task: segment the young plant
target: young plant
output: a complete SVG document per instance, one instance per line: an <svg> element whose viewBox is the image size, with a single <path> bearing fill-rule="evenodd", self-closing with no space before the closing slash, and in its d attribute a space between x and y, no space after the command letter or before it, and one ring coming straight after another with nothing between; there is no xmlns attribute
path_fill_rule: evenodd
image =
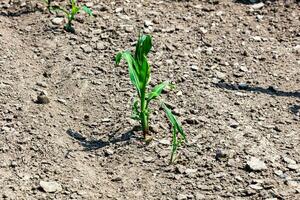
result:
<svg viewBox="0 0 300 200"><path fill-rule="evenodd" d="M88 14L90 16L92 16L92 12L91 9L86 6L81 6L77 4L77 0L70 0L70 9L68 10L62 7L58 6L52 6L51 9L57 11L62 11L65 15L68 21L67 22L64 26L64 29L68 32L75 33L75 30L72 25L72 21L76 18L75 17L81 10Z"/></svg>
<svg viewBox="0 0 300 200"><path fill-rule="evenodd" d="M116 64L119 64L122 58L125 59L128 65L130 79L136 90L138 98L134 101L133 105L132 114L132 118L140 121L141 127L143 134L145 140L147 141L150 135L149 130L149 116L150 114L149 103L153 100L157 99L161 94L164 88L170 85L168 81L163 82L155 86L152 90L148 91L151 73L150 66L147 59L147 56L150 51L152 47L152 40L150 35L143 35L138 38L134 55L132 55L129 51L125 51L121 52L116 55ZM179 145L184 141L186 141L186 135L183 130L180 124L172 113L170 109L161 101L161 105L171 123L172 127L172 149L170 162L174 162L174 155L175 155Z"/></svg>

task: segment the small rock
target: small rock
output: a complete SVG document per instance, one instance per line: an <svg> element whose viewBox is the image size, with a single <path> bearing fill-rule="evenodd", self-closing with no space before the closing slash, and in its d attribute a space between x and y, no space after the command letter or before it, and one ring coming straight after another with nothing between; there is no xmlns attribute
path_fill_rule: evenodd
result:
<svg viewBox="0 0 300 200"><path fill-rule="evenodd" d="M195 65L193 65L190 67L192 71L198 71L199 69L199 67Z"/></svg>
<svg viewBox="0 0 300 200"><path fill-rule="evenodd" d="M115 12L118 13L124 10L123 9L122 7L117 7L119 8L116 8Z"/></svg>
<svg viewBox="0 0 300 200"><path fill-rule="evenodd" d="M208 47L205 51L207 55L212 55L213 51L213 47Z"/></svg>
<svg viewBox="0 0 300 200"><path fill-rule="evenodd" d="M296 164L296 161L293 160L287 157L283 157L284 162L286 162L288 164Z"/></svg>
<svg viewBox="0 0 300 200"><path fill-rule="evenodd" d="M254 36L252 37L254 41L258 42L262 42L260 41L262 40L260 36Z"/></svg>
<svg viewBox="0 0 300 200"><path fill-rule="evenodd" d="M91 53L93 50L91 46L89 45L81 45L81 50L82 48L83 52L87 53Z"/></svg>
<svg viewBox="0 0 300 200"><path fill-rule="evenodd" d="M299 169L299 165L295 164L289 164L287 167L288 169L293 170L298 170Z"/></svg>
<svg viewBox="0 0 300 200"><path fill-rule="evenodd" d="M264 188L262 186L255 184L250 184L249 187L255 190L261 190Z"/></svg>
<svg viewBox="0 0 300 200"><path fill-rule="evenodd" d="M111 149L105 149L104 152L105 156L109 156L114 154L114 151Z"/></svg>
<svg viewBox="0 0 300 200"><path fill-rule="evenodd" d="M144 158L143 161L143 162L148 163L154 162L154 158L149 156L148 156Z"/></svg>
<svg viewBox="0 0 300 200"><path fill-rule="evenodd" d="M118 176L115 177L110 180L114 182L118 182L122 181L122 178Z"/></svg>
<svg viewBox="0 0 300 200"><path fill-rule="evenodd" d="M49 86L44 82L38 82L35 84L41 87L47 88Z"/></svg>
<svg viewBox="0 0 300 200"><path fill-rule="evenodd" d="M187 199L187 195L183 194L178 194L177 196L177 200L186 200Z"/></svg>
<svg viewBox="0 0 300 200"><path fill-rule="evenodd" d="M202 200L207 199L204 197L206 196L202 194L197 192L195 195L195 200Z"/></svg>
<svg viewBox="0 0 300 200"><path fill-rule="evenodd" d="M39 93L41 94L37 96L37 98L36 103L41 104L46 104L50 103L50 101L48 97L45 93L41 92L43 93Z"/></svg>
<svg viewBox="0 0 300 200"><path fill-rule="evenodd" d="M255 4L251 6L251 8L256 9L262 9L260 8L264 7L265 4L262 2Z"/></svg>
<svg viewBox="0 0 300 200"><path fill-rule="evenodd" d="M185 173L188 175L192 175L194 174L199 170L195 169L187 168L185 171Z"/></svg>
<svg viewBox="0 0 300 200"><path fill-rule="evenodd" d="M247 161L246 168L247 169L253 171L259 171L266 170L267 168L266 164L262 161L259 159L255 157L251 157L251 159Z"/></svg>
<svg viewBox="0 0 300 200"><path fill-rule="evenodd" d="M144 23L145 28L146 27L153 26L153 25L152 21L148 20L145 20Z"/></svg>
<svg viewBox="0 0 300 200"><path fill-rule="evenodd" d="M62 186L58 183L54 181L50 181L48 182L44 181L40 181L40 186L45 192L50 193L58 192L62 190Z"/></svg>
<svg viewBox="0 0 300 200"><path fill-rule="evenodd" d="M247 67L242 65L241 67L240 65L240 71L245 72L249 71L248 70L248 68Z"/></svg>
<svg viewBox="0 0 300 200"><path fill-rule="evenodd" d="M160 144L166 145L170 145L172 143L167 139L162 139L158 141Z"/></svg>
<svg viewBox="0 0 300 200"><path fill-rule="evenodd" d="M106 48L103 42L98 42L96 45L96 50L102 50L106 49Z"/></svg>
<svg viewBox="0 0 300 200"><path fill-rule="evenodd" d="M233 128L237 128L239 125L240 124L236 121L232 119L230 119L229 122L229 126Z"/></svg>
<svg viewBox="0 0 300 200"><path fill-rule="evenodd" d="M226 74L218 71L216 71L215 74L216 78L221 79L221 80L225 78L226 76Z"/></svg>
<svg viewBox="0 0 300 200"><path fill-rule="evenodd" d="M215 159L221 161L223 159L227 158L228 157L227 153L226 153L220 149L218 149L216 150Z"/></svg>
<svg viewBox="0 0 300 200"><path fill-rule="evenodd" d="M54 25L60 25L64 22L64 18L59 17L55 17L57 18L54 18L51 20Z"/></svg>
<svg viewBox="0 0 300 200"><path fill-rule="evenodd" d="M249 88L248 84L244 83L239 83L238 86L238 88L244 90Z"/></svg>

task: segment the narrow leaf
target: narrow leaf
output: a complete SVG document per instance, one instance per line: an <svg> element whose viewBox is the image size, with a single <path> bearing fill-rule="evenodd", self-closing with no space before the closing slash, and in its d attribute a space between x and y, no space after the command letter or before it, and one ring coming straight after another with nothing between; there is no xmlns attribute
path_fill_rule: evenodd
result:
<svg viewBox="0 0 300 200"><path fill-rule="evenodd" d="M92 11L89 7L85 6L82 6L82 10L90 16L92 16Z"/></svg>
<svg viewBox="0 0 300 200"><path fill-rule="evenodd" d="M149 101L153 99L154 99L159 96L165 87L169 85L169 83L170 82L166 81L164 82L163 82L158 85L156 85L148 95L147 97L147 101Z"/></svg>
<svg viewBox="0 0 300 200"><path fill-rule="evenodd" d="M138 75L137 74L135 70L137 63L136 65L135 61L130 52L126 51L124 52L122 52L121 55L117 54L116 59L116 63L118 64L123 57L126 61L127 62L129 71L130 79L132 83L136 88L140 97L141 93L141 86Z"/></svg>

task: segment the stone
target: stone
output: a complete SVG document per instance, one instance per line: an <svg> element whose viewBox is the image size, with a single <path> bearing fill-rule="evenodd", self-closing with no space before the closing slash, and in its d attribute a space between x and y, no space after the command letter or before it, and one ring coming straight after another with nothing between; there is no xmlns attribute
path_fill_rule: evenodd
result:
<svg viewBox="0 0 300 200"><path fill-rule="evenodd" d="M58 17L56 17L51 20L54 25L60 25L64 22L64 18Z"/></svg>
<svg viewBox="0 0 300 200"><path fill-rule="evenodd" d="M259 159L255 157L251 157L251 159L247 161L246 168L247 169L251 171L262 171L267 169L267 167L265 163Z"/></svg>
<svg viewBox="0 0 300 200"><path fill-rule="evenodd" d="M106 48L103 42L98 42L96 45L96 49L98 50L102 50L106 49Z"/></svg>
<svg viewBox="0 0 300 200"><path fill-rule="evenodd" d="M55 181L40 181L40 186L43 190L44 191L48 193L53 193L57 192L62 191L62 186L58 183Z"/></svg>
<svg viewBox="0 0 300 200"><path fill-rule="evenodd" d="M47 95L44 94L46 93L40 93L37 97L36 103L39 104L46 104L50 103L50 100Z"/></svg>
<svg viewBox="0 0 300 200"><path fill-rule="evenodd" d="M224 79L226 76L226 74L218 71L216 71L215 74L216 78L220 79Z"/></svg>
<svg viewBox="0 0 300 200"><path fill-rule="evenodd" d="M152 21L148 20L145 20L144 22L144 26L147 27L153 26L153 25Z"/></svg>
<svg viewBox="0 0 300 200"><path fill-rule="evenodd" d="M262 9L260 8L264 7L265 4L262 2L255 4L251 6L251 8L256 9Z"/></svg>
<svg viewBox="0 0 300 200"><path fill-rule="evenodd" d="M233 128L237 128L239 125L239 124L236 120L230 119L229 122L229 126Z"/></svg>
<svg viewBox="0 0 300 200"><path fill-rule="evenodd" d="M258 42L262 42L260 41L262 40L260 36L254 36L252 37L254 41Z"/></svg>
<svg viewBox="0 0 300 200"><path fill-rule="evenodd" d="M249 187L255 190L262 190L263 188L263 187L257 184L250 184Z"/></svg>
<svg viewBox="0 0 300 200"><path fill-rule="evenodd" d="M143 161L143 162L148 163L154 162L154 158L149 156L148 156L144 158Z"/></svg>
<svg viewBox="0 0 300 200"><path fill-rule="evenodd" d="M283 161L287 163L288 164L296 164L296 161L293 160L287 157L283 157Z"/></svg>
<svg viewBox="0 0 300 200"><path fill-rule="evenodd" d="M81 45L81 50L82 48L83 52L87 53L91 53L93 50L91 46L89 45Z"/></svg>
<svg viewBox="0 0 300 200"><path fill-rule="evenodd" d="M177 196L177 200L186 200L187 199L187 195L183 194L178 194Z"/></svg>
<svg viewBox="0 0 300 200"><path fill-rule="evenodd" d="M202 200L206 199L204 194L198 193L198 192L193 196L195 196L195 200Z"/></svg>
<svg viewBox="0 0 300 200"><path fill-rule="evenodd" d="M170 140L166 139L162 139L158 141L160 144L166 145L170 145L171 144Z"/></svg>
<svg viewBox="0 0 300 200"><path fill-rule="evenodd" d="M199 69L199 67L195 65L190 66L191 70L194 71L198 71Z"/></svg>
<svg viewBox="0 0 300 200"><path fill-rule="evenodd" d="M295 164L289 164L287 167L288 169L293 170L298 170L300 168L299 165Z"/></svg>

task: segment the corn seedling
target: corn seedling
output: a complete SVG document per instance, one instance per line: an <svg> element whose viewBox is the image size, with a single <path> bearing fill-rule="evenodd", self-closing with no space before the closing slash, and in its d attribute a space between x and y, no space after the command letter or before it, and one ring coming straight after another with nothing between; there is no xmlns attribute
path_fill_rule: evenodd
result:
<svg viewBox="0 0 300 200"><path fill-rule="evenodd" d="M116 62L117 66L120 62L124 58L128 65L130 79L136 90L138 98L136 98L133 104L132 114L132 118L140 121L142 131L143 131L144 140L147 141L150 135L149 132L149 113L150 115L149 103L153 100L157 99L165 88L170 85L168 81L163 82L157 85L149 92L148 89L151 73L150 66L148 62L147 56L150 51L152 47L152 40L150 35L143 35L138 38L134 55L132 55L129 51L125 51L121 52L116 55ZM183 130L180 124L172 113L170 109L161 101L161 105L171 123L172 127L172 147L170 163L174 161L174 157L178 148L182 142L182 141L186 141L186 135Z"/></svg>
<svg viewBox="0 0 300 200"><path fill-rule="evenodd" d="M86 6L81 6L77 4L77 0L70 0L70 6L71 6L69 10L66 9L62 7L58 6L52 6L51 9L55 11L60 11L64 13L68 21L67 22L64 26L64 29L69 32L74 33L75 31L75 30L72 25L72 23L75 18L75 17L81 10L88 14L90 16L92 16L92 12L91 9Z"/></svg>

